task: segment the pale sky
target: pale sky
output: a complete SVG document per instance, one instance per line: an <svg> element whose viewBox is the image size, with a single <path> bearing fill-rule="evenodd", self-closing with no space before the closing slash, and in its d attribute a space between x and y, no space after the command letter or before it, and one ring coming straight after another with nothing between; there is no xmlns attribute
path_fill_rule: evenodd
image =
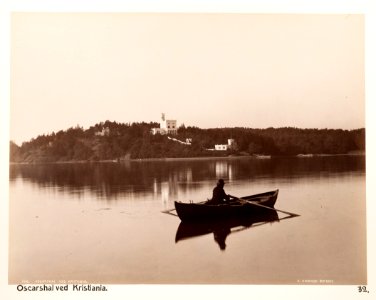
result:
<svg viewBox="0 0 376 300"><path fill-rule="evenodd" d="M99 122L108 120L120 122L158 121L162 112L181 123L206 128L240 126L258 128L290 126L304 128L335 128L352 129L365 127L364 20L363 15L283 14L222 14L92 13L29 13L12 13L11 26L11 89L10 138L19 144L39 135L64 130L78 124L86 128Z"/></svg>

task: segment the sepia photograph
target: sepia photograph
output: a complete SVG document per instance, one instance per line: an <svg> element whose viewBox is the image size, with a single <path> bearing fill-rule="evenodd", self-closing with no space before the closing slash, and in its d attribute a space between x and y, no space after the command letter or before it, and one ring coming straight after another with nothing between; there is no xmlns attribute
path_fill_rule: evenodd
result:
<svg viewBox="0 0 376 300"><path fill-rule="evenodd" d="M367 254L366 137L366 19L363 13L256 13L249 12L30 11L11 11L9 18L9 138L6 142L8 149L8 214L7 284L19 293L51 293L65 288L72 292L106 292L113 286L151 285L156 286L287 286L351 286L354 294L369 294L369 258Z"/></svg>

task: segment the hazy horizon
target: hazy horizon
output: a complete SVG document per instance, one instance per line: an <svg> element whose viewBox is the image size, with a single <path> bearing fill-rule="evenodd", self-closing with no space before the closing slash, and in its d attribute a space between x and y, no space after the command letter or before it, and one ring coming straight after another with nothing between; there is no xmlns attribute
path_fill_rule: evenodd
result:
<svg viewBox="0 0 376 300"><path fill-rule="evenodd" d="M351 130L365 127L364 17L359 15L281 14L131 13L13 13L11 21L11 64L10 139L19 144L43 134L48 134L79 125L86 128L107 120L123 123L142 122L158 122L162 112L182 125L204 128L245 127L251 128L286 127Z"/></svg>

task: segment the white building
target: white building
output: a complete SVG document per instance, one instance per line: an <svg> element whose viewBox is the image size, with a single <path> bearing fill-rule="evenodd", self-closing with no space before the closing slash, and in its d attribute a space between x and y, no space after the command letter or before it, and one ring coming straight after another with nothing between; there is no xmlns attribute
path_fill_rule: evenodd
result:
<svg viewBox="0 0 376 300"><path fill-rule="evenodd" d="M110 132L110 128L108 127L104 127L106 128L102 128L102 131L99 131L94 134L97 136L109 136Z"/></svg>
<svg viewBox="0 0 376 300"><path fill-rule="evenodd" d="M177 134L177 121L175 120L167 120L164 113L162 113L162 115L160 123L160 128L152 128L151 132L155 135L156 134L162 134L160 135L169 134Z"/></svg>
<svg viewBox="0 0 376 300"><path fill-rule="evenodd" d="M217 144L219 145L215 145L215 150L220 151L226 151L228 149L228 145L224 144Z"/></svg>
<svg viewBox="0 0 376 300"><path fill-rule="evenodd" d="M228 144L216 144L214 148L214 150L221 151L226 151L232 147L233 147L235 142L234 139L228 139Z"/></svg>

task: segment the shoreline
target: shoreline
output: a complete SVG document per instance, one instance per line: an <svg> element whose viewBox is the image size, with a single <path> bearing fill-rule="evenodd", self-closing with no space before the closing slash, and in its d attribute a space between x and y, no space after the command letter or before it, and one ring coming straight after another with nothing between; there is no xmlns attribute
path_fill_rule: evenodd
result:
<svg viewBox="0 0 376 300"><path fill-rule="evenodd" d="M69 164L102 163L116 163L139 162L143 162L164 161L168 162L177 161L184 161L207 160L219 160L217 159L226 160L245 159L266 160L276 158L280 158L284 157L305 159L310 158L321 157L344 156L366 156L366 153L345 153L343 154L306 154L273 156L265 155L231 156L221 156L199 157L188 157L166 158L149 158L135 159L119 160L115 159L111 160L105 160L91 161L87 160L67 161L43 162L9 162L9 165L22 165L45 164Z"/></svg>

